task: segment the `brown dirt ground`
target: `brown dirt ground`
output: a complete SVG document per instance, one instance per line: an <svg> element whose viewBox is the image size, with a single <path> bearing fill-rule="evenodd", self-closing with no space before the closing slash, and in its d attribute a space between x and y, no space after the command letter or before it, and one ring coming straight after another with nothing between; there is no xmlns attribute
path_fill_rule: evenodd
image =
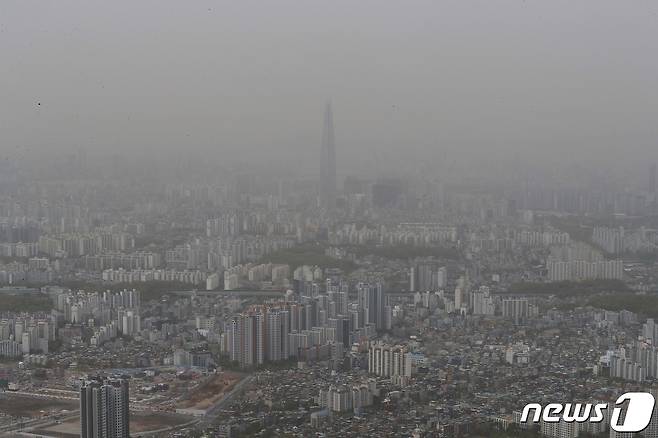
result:
<svg viewBox="0 0 658 438"><path fill-rule="evenodd" d="M46 399L0 394L0 412L13 416L17 416L38 417L42 415L42 410L48 413L51 411L60 411L65 409L70 411L79 409L79 403L74 401L51 399Z"/></svg>
<svg viewBox="0 0 658 438"><path fill-rule="evenodd" d="M223 372L211 378L207 381L199 385L199 387L192 392L186 400L182 401L178 407L181 408L206 409L218 400L225 394L231 390L235 384L241 380L243 376L237 373Z"/></svg>
<svg viewBox="0 0 658 438"><path fill-rule="evenodd" d="M131 434L170 427L182 424L190 421L191 417L173 414L146 412L131 412L130 430ZM60 438L68 438L79 437L79 419L73 418L58 424L47 427L34 431L35 434L41 434L53 436Z"/></svg>

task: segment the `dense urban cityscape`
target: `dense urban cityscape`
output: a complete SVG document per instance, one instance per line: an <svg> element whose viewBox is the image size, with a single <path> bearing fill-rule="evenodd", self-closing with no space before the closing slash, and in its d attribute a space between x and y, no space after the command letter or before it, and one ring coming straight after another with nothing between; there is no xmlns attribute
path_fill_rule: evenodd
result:
<svg viewBox="0 0 658 438"><path fill-rule="evenodd" d="M159 0L145 3L11 0L0 4L0 340L0 436L70 438L187 437L658 438L658 236L656 11L646 2L583 1L440 2L300 2L285 0L268 3Z"/></svg>
<svg viewBox="0 0 658 438"><path fill-rule="evenodd" d="M146 436L499 436L621 436L604 423L521 423L521 409L530 402L611 400L630 387L655 392L658 375L658 254L656 165L648 165L644 187L619 193L543 186L515 192L502 185L485 188L423 178L366 180L348 175L338 189L332 105L326 104L319 155L321 173L316 181L291 180L242 170L230 174L225 183L131 183L118 178L34 178L5 162L3 169L0 233L2 243L0 340L3 432L63 437ZM72 155L64 164L73 176L91 174L83 154ZM658 420L653 420L644 437L658 435Z"/></svg>

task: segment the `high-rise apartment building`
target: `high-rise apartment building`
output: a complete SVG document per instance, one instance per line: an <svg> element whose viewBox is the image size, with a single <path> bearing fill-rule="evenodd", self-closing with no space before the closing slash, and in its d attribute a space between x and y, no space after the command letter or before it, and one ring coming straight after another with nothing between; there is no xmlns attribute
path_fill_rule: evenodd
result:
<svg viewBox="0 0 658 438"><path fill-rule="evenodd" d="M522 297L510 297L502 299L502 314L505 318L514 320L516 324L525 321L532 313L528 298Z"/></svg>
<svg viewBox="0 0 658 438"><path fill-rule="evenodd" d="M493 316L495 312L495 307L494 303L493 298L490 294L489 288L485 286L481 286L478 290L471 293L471 297L470 302L472 309L473 315L482 315Z"/></svg>
<svg viewBox="0 0 658 438"><path fill-rule="evenodd" d="M418 291L422 292L431 291L437 291L447 286L447 271L445 267L439 267L436 262L419 262L410 268L410 291L414 292Z"/></svg>
<svg viewBox="0 0 658 438"><path fill-rule="evenodd" d="M236 361L244 368L261 365L267 361L274 361L287 360L291 354L289 341L290 325L290 314L288 310L262 308L255 312L239 314L233 317L227 325L227 343L231 360Z"/></svg>
<svg viewBox="0 0 658 438"><path fill-rule="evenodd" d="M82 381L80 389L80 410L81 438L129 438L129 388L128 381L124 379L92 379Z"/></svg>
<svg viewBox="0 0 658 438"><path fill-rule="evenodd" d="M412 361L411 356L404 347L387 345L380 342L372 344L369 349L368 360L368 364L369 372L376 375L386 377L396 376L401 377L411 377L412 373Z"/></svg>
<svg viewBox="0 0 658 438"><path fill-rule="evenodd" d="M383 291L382 283L371 284L367 283L359 283L357 286L359 308L363 315L364 324L374 324L377 329L380 330L385 329L386 320L385 315L386 308L385 297Z"/></svg>

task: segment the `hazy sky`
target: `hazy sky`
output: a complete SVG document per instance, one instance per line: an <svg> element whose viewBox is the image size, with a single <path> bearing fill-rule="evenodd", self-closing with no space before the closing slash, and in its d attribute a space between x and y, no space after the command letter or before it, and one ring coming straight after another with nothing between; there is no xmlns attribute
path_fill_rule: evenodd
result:
<svg viewBox="0 0 658 438"><path fill-rule="evenodd" d="M322 108L327 97L333 101L339 167L390 167L405 160L439 159L446 150L450 157L477 157L481 163L502 155L556 161L591 157L597 164L629 156L640 162L658 157L658 3L649 0L405 1L244 1L221 2L172 0L135 1L45 0L1 0L0 7L0 144L2 151L87 148L90 152L105 148L175 157L174 149L210 153L208 160L228 161L260 156L317 164L321 136Z"/></svg>

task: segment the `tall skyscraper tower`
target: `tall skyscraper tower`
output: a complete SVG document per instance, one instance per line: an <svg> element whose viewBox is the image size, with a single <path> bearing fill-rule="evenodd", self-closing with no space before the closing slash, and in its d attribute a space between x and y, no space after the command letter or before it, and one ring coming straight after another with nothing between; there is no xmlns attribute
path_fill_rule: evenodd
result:
<svg viewBox="0 0 658 438"><path fill-rule="evenodd" d="M112 379L103 381L98 379L96 380L84 380L81 385L80 392L80 406L81 438L129 438L129 390L128 381L123 379Z"/></svg>
<svg viewBox="0 0 658 438"><path fill-rule="evenodd" d="M377 330L382 330L386 328L386 309L385 296L383 292L383 288L381 283L369 284L371 283L357 283L358 304L363 316L364 324L374 324Z"/></svg>
<svg viewBox="0 0 658 438"><path fill-rule="evenodd" d="M330 211L335 207L336 193L336 158L333 119L331 103L326 103L325 110L321 150L320 171L320 199L321 207Z"/></svg>

